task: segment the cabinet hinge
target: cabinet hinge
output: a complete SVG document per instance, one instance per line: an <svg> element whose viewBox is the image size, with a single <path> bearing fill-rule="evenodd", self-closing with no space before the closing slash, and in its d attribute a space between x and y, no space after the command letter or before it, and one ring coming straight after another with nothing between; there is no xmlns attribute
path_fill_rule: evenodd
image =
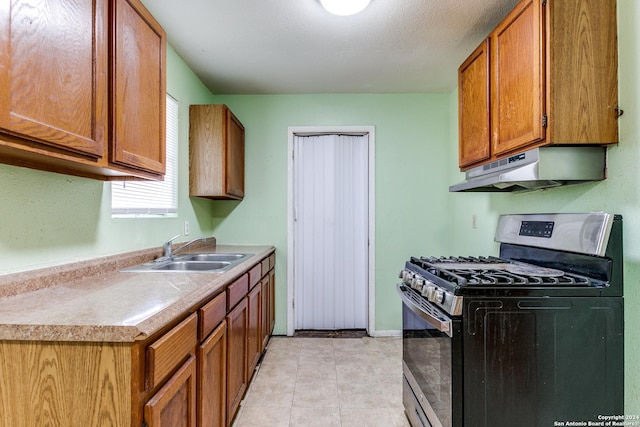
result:
<svg viewBox="0 0 640 427"><path fill-rule="evenodd" d="M547 126L547 116L546 114L542 116L542 125L545 129Z"/></svg>
<svg viewBox="0 0 640 427"><path fill-rule="evenodd" d="M545 7L547 4L547 0L543 0L542 2L542 6Z"/></svg>

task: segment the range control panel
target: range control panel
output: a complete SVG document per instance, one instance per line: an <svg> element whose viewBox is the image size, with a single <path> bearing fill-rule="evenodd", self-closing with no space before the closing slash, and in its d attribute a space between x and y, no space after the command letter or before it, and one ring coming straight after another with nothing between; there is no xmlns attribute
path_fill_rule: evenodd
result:
<svg viewBox="0 0 640 427"><path fill-rule="evenodd" d="M522 214L500 215L495 236L495 242L505 243L578 253L604 257L613 225L615 215L601 212L579 214L562 213L554 214Z"/></svg>
<svg viewBox="0 0 640 427"><path fill-rule="evenodd" d="M553 231L555 222L551 221L522 221L521 223L519 235L524 236L538 237L545 238L551 238Z"/></svg>

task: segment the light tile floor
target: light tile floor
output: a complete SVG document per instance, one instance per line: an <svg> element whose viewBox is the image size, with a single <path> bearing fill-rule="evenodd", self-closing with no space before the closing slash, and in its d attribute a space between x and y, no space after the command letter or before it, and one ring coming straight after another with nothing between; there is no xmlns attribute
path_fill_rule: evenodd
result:
<svg viewBox="0 0 640 427"><path fill-rule="evenodd" d="M402 405L402 381L401 338L307 338L273 337L242 403L233 425L235 427L328 427L332 426L409 427Z"/></svg>

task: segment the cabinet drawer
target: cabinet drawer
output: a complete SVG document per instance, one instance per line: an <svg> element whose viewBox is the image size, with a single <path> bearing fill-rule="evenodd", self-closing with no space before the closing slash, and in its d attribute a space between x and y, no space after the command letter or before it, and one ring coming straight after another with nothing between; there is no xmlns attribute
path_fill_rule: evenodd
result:
<svg viewBox="0 0 640 427"><path fill-rule="evenodd" d="M269 256L269 270L273 269L275 266L275 253L274 253Z"/></svg>
<svg viewBox="0 0 640 427"><path fill-rule="evenodd" d="M255 266L249 271L249 289L253 289L259 282L262 276L262 263L261 265L260 263Z"/></svg>
<svg viewBox="0 0 640 427"><path fill-rule="evenodd" d="M194 313L160 338L147 347L147 387L153 388L165 381L176 368L187 359L189 355L195 354L195 349L197 342L197 315Z"/></svg>
<svg viewBox="0 0 640 427"><path fill-rule="evenodd" d="M199 340L204 341L209 334L224 320L227 312L227 301L225 293L222 293L201 308L199 310L198 323L199 321Z"/></svg>
<svg viewBox="0 0 640 427"><path fill-rule="evenodd" d="M245 297L249 290L249 276L246 273L232 284L228 287L226 292L227 298L227 305L229 311L241 300Z"/></svg>
<svg viewBox="0 0 640 427"><path fill-rule="evenodd" d="M266 275L270 269L270 262L269 257L268 257L264 259L261 264L262 266L262 276Z"/></svg>

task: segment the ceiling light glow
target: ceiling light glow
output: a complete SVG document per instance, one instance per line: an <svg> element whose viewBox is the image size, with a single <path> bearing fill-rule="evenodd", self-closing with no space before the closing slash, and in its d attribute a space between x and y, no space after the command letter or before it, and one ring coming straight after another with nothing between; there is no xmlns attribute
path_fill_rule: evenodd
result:
<svg viewBox="0 0 640 427"><path fill-rule="evenodd" d="M329 12L335 15L342 16L348 16L353 15L360 12L366 8L369 4L371 0L320 0L320 2L325 9Z"/></svg>

